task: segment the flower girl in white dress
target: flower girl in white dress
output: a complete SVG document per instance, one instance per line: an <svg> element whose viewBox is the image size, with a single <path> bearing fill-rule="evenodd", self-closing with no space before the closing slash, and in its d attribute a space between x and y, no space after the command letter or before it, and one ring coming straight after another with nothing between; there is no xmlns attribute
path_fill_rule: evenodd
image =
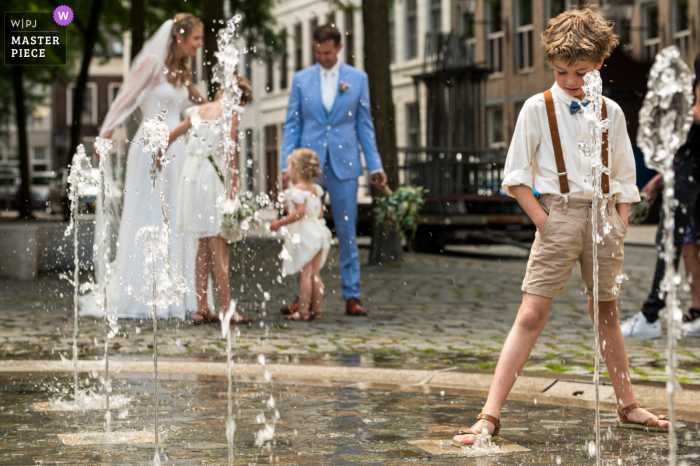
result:
<svg viewBox="0 0 700 466"><path fill-rule="evenodd" d="M331 233L325 224L322 201L323 189L312 181L320 175L320 167L316 153L308 149L297 149L289 155L287 167L290 179L295 185L284 192L289 202L288 207L289 215L270 224L270 230L275 231L287 225L282 256L283 260L282 275L299 274L299 309L284 318L288 320L318 320L322 318L322 307L324 291L320 271L326 260L331 244Z"/></svg>
<svg viewBox="0 0 700 466"><path fill-rule="evenodd" d="M216 101L187 109L188 117L170 133L170 143L191 129L187 145L187 157L182 172L178 197L177 231L199 239L195 271L195 282L197 302L197 310L193 318L194 324L218 323L221 319L208 308L208 282L212 265L214 278L222 312L234 305L230 298L227 240L223 236L221 225L223 214L217 204L225 198L225 169L223 154L223 141L221 125L222 104L220 98ZM238 83L242 92L240 104L234 110L230 132L232 140L236 140L239 117L244 111L244 107L252 98L250 83L246 78L238 75ZM231 180L231 195L235 196L238 184L237 155L234 151L230 156ZM252 319L243 316L234 311L230 323L251 323Z"/></svg>

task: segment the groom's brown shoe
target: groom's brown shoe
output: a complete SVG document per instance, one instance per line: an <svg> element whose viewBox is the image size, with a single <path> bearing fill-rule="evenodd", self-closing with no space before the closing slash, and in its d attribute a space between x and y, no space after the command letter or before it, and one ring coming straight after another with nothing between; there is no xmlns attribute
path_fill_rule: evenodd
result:
<svg viewBox="0 0 700 466"><path fill-rule="evenodd" d="M349 298L346 303L346 314L352 316L367 316L368 312L362 305L359 299L355 298Z"/></svg>
<svg viewBox="0 0 700 466"><path fill-rule="evenodd" d="M299 298L297 297L295 301L290 305L286 306L283 306L280 310L283 316L284 315L290 315L298 311L299 305Z"/></svg>

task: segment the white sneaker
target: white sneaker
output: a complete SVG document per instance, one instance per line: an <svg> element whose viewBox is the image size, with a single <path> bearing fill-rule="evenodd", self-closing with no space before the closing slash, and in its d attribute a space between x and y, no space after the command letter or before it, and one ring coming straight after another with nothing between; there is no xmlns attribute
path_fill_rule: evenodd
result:
<svg viewBox="0 0 700 466"><path fill-rule="evenodd" d="M653 323L648 323L646 318L642 312L639 313L621 323L621 329L624 338L655 339L660 338L662 330L661 325L659 320Z"/></svg>
<svg viewBox="0 0 700 466"><path fill-rule="evenodd" d="M683 333L687 334L688 335L700 335L700 318L697 318L690 322L683 323Z"/></svg>

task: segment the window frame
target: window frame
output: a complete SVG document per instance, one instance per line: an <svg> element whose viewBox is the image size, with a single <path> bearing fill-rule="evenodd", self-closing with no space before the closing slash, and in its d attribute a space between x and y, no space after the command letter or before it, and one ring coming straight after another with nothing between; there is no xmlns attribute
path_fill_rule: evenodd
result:
<svg viewBox="0 0 700 466"><path fill-rule="evenodd" d="M485 9L486 17L486 53L487 65L492 71L491 76L500 76L504 74L503 61L503 46L505 39L505 32L502 21L503 15L503 4L501 0L486 0L489 6ZM500 10L499 18L492 18L492 3L498 3ZM494 30L494 25L498 25L498 29Z"/></svg>
<svg viewBox="0 0 700 466"><path fill-rule="evenodd" d="M673 42L679 49L683 57L686 54L689 48L689 44L691 39L691 34L690 25L691 21L690 16L690 8L689 1L685 0L686 13L686 23L684 29L678 29L679 0L673 0L672 3L671 19Z"/></svg>
<svg viewBox="0 0 700 466"><path fill-rule="evenodd" d="M406 60L411 60L418 57L418 38L419 34L418 29L418 0L405 0L405 41L406 45L405 50L405 54ZM411 9L410 5L415 5L415 8ZM413 25L413 28L412 28L408 25Z"/></svg>
<svg viewBox="0 0 700 466"><path fill-rule="evenodd" d="M505 137L506 139L505 130L505 124L504 105L495 105L493 106L487 107L486 111L487 117L487 139L489 148L505 148L506 146ZM501 124L500 122L502 136L502 140L497 141L493 138L494 134L493 113L498 110L500 110L501 116Z"/></svg>
<svg viewBox="0 0 700 466"><path fill-rule="evenodd" d="M294 25L294 31L295 63L295 71L300 71L303 67L304 60L303 59L303 24L300 22Z"/></svg>
<svg viewBox="0 0 700 466"><path fill-rule="evenodd" d="M643 46L644 59L650 62L653 61L661 46L661 39L659 19L659 14L660 6L658 2L650 2L642 5L643 41L642 40ZM655 37L648 37L650 29L648 11L650 8L656 8L656 33Z"/></svg>
<svg viewBox="0 0 700 466"><path fill-rule="evenodd" d="M82 121L82 114L81 117L81 124L86 125L97 125L97 83L92 81L86 82L86 91L90 90L92 103L90 122ZM68 128L72 125L72 95L75 85L70 83L66 88L66 119Z"/></svg>
<svg viewBox="0 0 700 466"><path fill-rule="evenodd" d="M351 66L355 66L355 26L354 9L350 8L345 10L344 19L345 48L345 63Z"/></svg>
<svg viewBox="0 0 700 466"><path fill-rule="evenodd" d="M514 0L515 40L515 66L516 72L527 72L534 69L534 21L533 14L534 6L532 0ZM522 25L520 23L521 13L520 5L521 1L530 1L530 23Z"/></svg>
<svg viewBox="0 0 700 466"><path fill-rule="evenodd" d="M284 90L288 88L289 84L288 53L288 33L287 28L283 28L280 32L283 52L282 56L280 60L280 76L279 89Z"/></svg>

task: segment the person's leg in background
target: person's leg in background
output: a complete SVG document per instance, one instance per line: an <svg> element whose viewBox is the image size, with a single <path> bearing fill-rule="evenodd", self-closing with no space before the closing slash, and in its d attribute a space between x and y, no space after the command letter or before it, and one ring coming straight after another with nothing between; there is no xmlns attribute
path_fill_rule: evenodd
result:
<svg viewBox="0 0 700 466"><path fill-rule="evenodd" d="M675 196L679 203L674 212L675 222L674 242L676 251L674 262L676 269L679 265L684 233L692 213L695 208L696 200L700 191L700 166L696 157L688 152L696 152L686 145L679 150L674 159L675 183L674 181ZM661 326L659 320L659 312L665 305L665 299L660 294L660 285L665 273L665 261L660 255L657 259L651 291L643 305L641 312L621 323L622 333L625 338L633 338L652 339L661 337ZM664 215L662 211L656 238L657 249L661 251L662 245Z"/></svg>

